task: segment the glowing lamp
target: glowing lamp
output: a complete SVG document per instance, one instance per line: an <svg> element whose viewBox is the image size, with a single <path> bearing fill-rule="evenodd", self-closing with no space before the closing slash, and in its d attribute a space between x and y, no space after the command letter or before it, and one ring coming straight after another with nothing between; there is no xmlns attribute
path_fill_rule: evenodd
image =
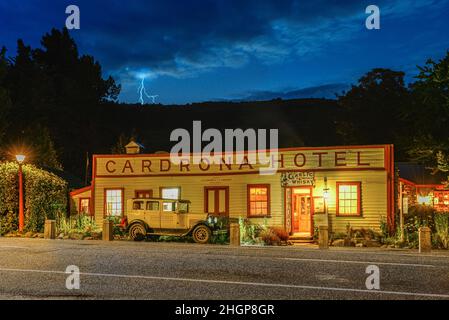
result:
<svg viewBox="0 0 449 320"><path fill-rule="evenodd" d="M16 159L20 165L21 164L25 161L26 156L24 155L16 155Z"/></svg>
<svg viewBox="0 0 449 320"><path fill-rule="evenodd" d="M324 189L323 193L323 197L325 201L326 199L326 202L329 198L329 189Z"/></svg>

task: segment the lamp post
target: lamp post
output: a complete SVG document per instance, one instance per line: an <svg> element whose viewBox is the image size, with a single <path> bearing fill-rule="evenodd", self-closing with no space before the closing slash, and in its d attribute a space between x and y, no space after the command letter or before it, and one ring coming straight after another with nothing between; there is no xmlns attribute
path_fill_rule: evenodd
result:
<svg viewBox="0 0 449 320"><path fill-rule="evenodd" d="M23 155L16 155L16 159L19 165L19 173L18 171L19 179L19 232L22 232L24 227L24 211L23 190L23 181L22 164L25 160L25 156Z"/></svg>

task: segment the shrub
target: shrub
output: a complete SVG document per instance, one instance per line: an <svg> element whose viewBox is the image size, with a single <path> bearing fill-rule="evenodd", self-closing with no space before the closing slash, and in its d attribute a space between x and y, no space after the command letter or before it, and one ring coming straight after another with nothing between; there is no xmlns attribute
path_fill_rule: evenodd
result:
<svg viewBox="0 0 449 320"><path fill-rule="evenodd" d="M439 213L434 216L435 228L435 235L434 237L437 243L435 243L445 249L449 249L449 214L445 213Z"/></svg>
<svg viewBox="0 0 449 320"><path fill-rule="evenodd" d="M101 228L98 227L95 222L93 217L86 215L80 215L72 216L68 218L63 215L59 215L56 220L56 226L58 235L59 234L69 235L75 233L81 233L86 236L90 236L94 233L98 233L101 232Z"/></svg>
<svg viewBox="0 0 449 320"><path fill-rule="evenodd" d="M287 242L288 241L290 236L289 233L282 228L277 227L274 227L270 228L277 237L283 242Z"/></svg>
<svg viewBox="0 0 449 320"><path fill-rule="evenodd" d="M266 245L279 245L281 240L275 232L270 228L269 228L262 231L261 230L260 237Z"/></svg>
<svg viewBox="0 0 449 320"><path fill-rule="evenodd" d="M240 220L239 218L240 231L241 243L248 244L253 244L258 242L257 239L264 228L263 226L256 224L251 223L250 219L245 219L241 218Z"/></svg>
<svg viewBox="0 0 449 320"><path fill-rule="evenodd" d="M49 172L37 168L31 165L23 165L24 197L25 232L43 232L45 219L54 219L60 214L66 212L67 204L67 184L64 180ZM0 163L0 206L0 232L3 234L17 230L18 210L18 164L11 162Z"/></svg>

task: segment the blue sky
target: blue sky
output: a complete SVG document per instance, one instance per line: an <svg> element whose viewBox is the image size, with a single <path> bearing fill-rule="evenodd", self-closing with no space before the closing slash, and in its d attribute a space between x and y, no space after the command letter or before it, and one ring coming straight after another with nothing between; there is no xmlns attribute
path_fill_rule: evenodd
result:
<svg viewBox="0 0 449 320"><path fill-rule="evenodd" d="M5 45L12 56L16 51L16 39L21 38L28 44L38 47L41 36L53 27L61 28L66 20L65 7L70 4L77 4L81 11L81 29L70 32L79 45L80 52L93 55L102 65L105 76L110 74L122 85L121 102L138 102L139 76L145 75L148 94L160 95L157 101L165 104L197 102L210 100L256 98L266 92L277 94L313 87L341 88L357 81L360 76L376 66L405 71L410 81L418 69L414 66L424 64L427 58L440 59L449 48L449 0L328 1L322 0L309 1L287 0L268 1L230 0L163 1L117 0L100 1L32 0L14 1L0 0L0 45ZM365 26L365 8L371 4L379 5L381 12L381 30L367 30Z"/></svg>

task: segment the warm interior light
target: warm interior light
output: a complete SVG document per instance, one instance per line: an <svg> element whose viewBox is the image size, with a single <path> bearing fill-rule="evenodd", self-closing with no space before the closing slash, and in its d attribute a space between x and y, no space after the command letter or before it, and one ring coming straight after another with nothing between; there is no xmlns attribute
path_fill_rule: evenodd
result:
<svg viewBox="0 0 449 320"><path fill-rule="evenodd" d="M16 159L19 163L23 163L26 157L25 155L16 155Z"/></svg>

